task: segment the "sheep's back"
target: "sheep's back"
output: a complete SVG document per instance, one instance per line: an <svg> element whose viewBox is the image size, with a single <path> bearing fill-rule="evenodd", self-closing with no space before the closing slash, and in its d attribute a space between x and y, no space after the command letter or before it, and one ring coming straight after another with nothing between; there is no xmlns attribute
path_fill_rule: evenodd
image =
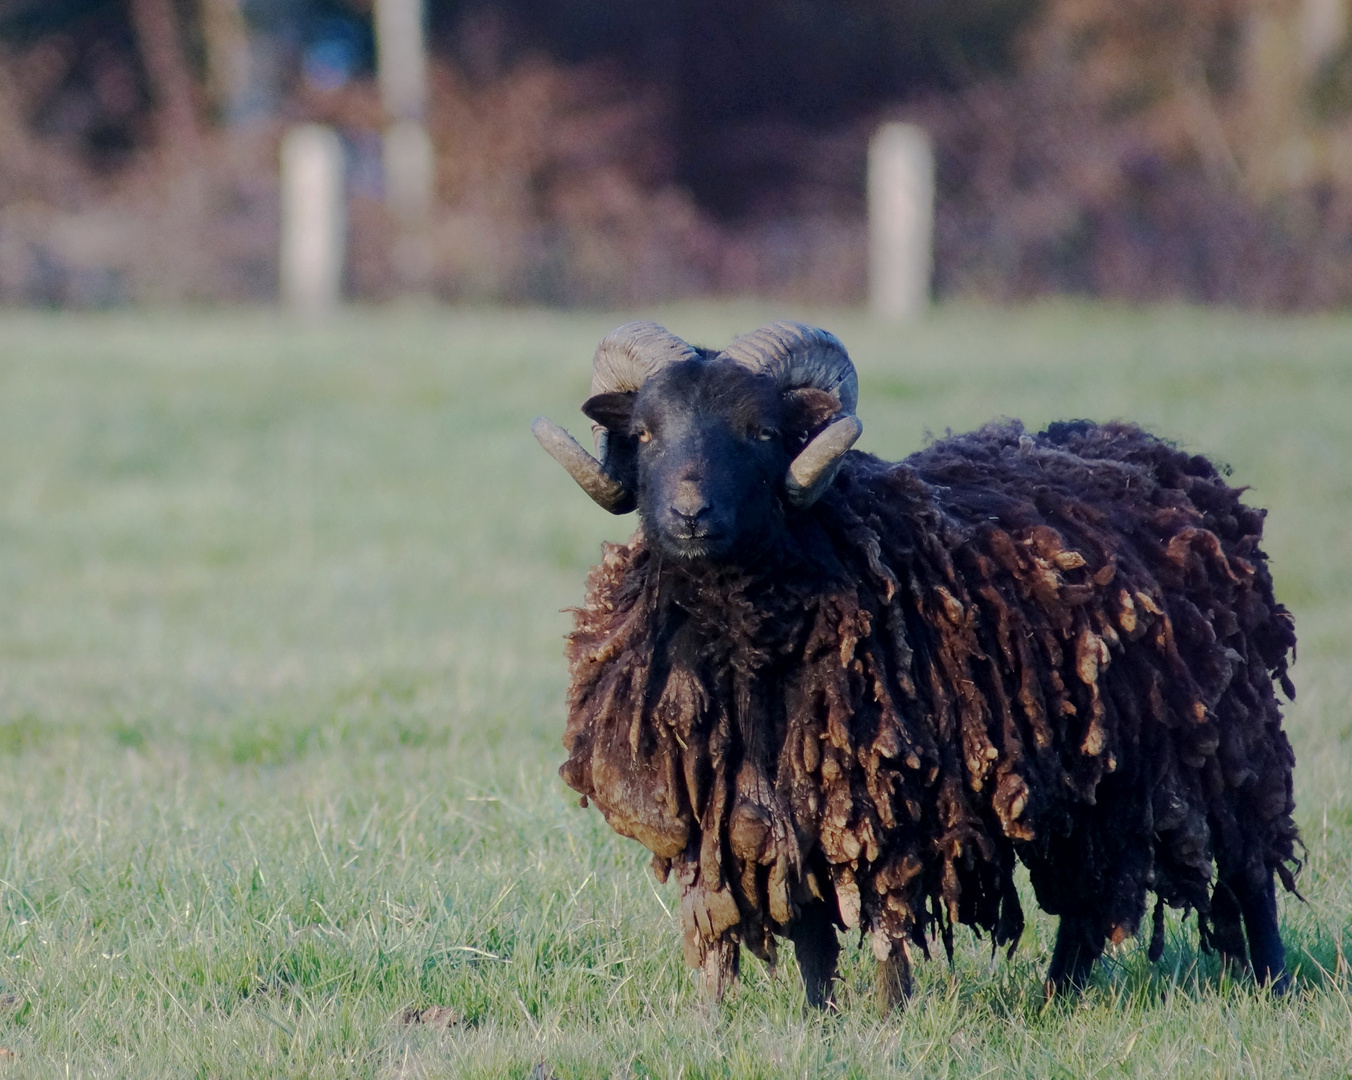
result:
<svg viewBox="0 0 1352 1080"><path fill-rule="evenodd" d="M1212 875L1282 873L1295 863L1290 747L1283 732L1274 683L1293 693L1286 671L1295 639L1290 615L1275 601L1261 535L1264 512L1247 506L1214 465L1126 424L1061 423L1033 436L1007 422L941 441L887 471L908 473L928 491L952 563L950 589L967 609L965 626L933 634L935 652L958 651L968 657L956 676L980 686L979 704L959 720L997 749L988 764L965 755L967 785L995 788L984 805L1030 865L1041 904L1053 912L1098 910L1109 933L1135 931L1149 886L1170 902L1206 909ZM871 495L894 483L871 465L862 468L853 502L864 514L886 517ZM894 556L902 564L918 545L905 540ZM901 538L908 530L900 521L881 535Z"/></svg>

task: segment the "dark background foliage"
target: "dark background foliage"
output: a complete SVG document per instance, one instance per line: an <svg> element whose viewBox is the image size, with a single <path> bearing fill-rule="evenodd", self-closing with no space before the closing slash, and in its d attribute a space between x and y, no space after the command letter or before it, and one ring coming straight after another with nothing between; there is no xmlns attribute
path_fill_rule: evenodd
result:
<svg viewBox="0 0 1352 1080"><path fill-rule="evenodd" d="M918 120L933 134L939 161L935 282L939 293L1012 297L1062 291L1133 299L1180 297L1274 307L1329 306L1352 297L1352 63L1345 39L1346 0L903 0L652 0L430 0L428 16L434 87L429 121L438 152L438 209L431 232L432 289L448 297L605 304L724 292L859 300L865 288L864 182L868 135L885 118ZM0 299L100 304L152 297L265 298L275 290L276 146L285 123L310 119L336 124L348 145L351 222L350 292L375 299L396 290L398 258L382 208L370 0L0 0Z"/></svg>

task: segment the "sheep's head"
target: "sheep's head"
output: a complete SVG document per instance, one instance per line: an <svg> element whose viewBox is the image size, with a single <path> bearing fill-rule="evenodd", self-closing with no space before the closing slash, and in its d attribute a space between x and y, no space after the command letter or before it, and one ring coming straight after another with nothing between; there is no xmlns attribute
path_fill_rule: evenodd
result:
<svg viewBox="0 0 1352 1080"><path fill-rule="evenodd" d="M598 458L593 458L558 426L540 417L532 427L537 438L598 504L617 514L639 509L648 536L667 554L684 559L736 562L754 558L786 514L810 506L832 482L844 455L863 430L855 414L858 381L843 346L828 332L796 323L777 322L739 337L723 352L695 348L653 323L628 323L603 339L594 360L592 394L582 408L595 425Z"/></svg>

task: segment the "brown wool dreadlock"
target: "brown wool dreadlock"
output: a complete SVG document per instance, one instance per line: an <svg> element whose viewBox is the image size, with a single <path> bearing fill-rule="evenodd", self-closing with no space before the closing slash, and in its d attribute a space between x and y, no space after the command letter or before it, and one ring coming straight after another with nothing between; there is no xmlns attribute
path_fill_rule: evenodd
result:
<svg viewBox="0 0 1352 1080"><path fill-rule="evenodd" d="M1151 958L1163 949L1163 904L1196 910L1203 943L1246 965L1244 923L1256 975L1285 982L1270 884L1274 873L1294 891L1293 755L1283 730L1273 682L1293 697L1286 666L1296 643L1290 614L1276 600L1260 539L1264 512L1246 507L1213 466L1127 424L1062 423L1031 436L1013 421L943 440L897 465L854 451L836 457L837 472L810 506L775 510L773 541L749 558L690 558L671 551L651 510L629 544L606 546L570 635L566 783L599 806L612 828L648 847L659 879L678 878L686 956L717 994L736 973L739 943L773 963L776 933L794 940L812 1000L825 1000L836 957L834 925L861 929L901 995L909 981L909 947L940 938L951 956L954 925L967 924L1014 948L1024 924L1013 876L1016 859L1028 865L1039 905L1062 920L1049 980L1055 986L1082 984L1105 942L1136 933L1155 892ZM714 368L720 357L704 352L683 366Z"/></svg>

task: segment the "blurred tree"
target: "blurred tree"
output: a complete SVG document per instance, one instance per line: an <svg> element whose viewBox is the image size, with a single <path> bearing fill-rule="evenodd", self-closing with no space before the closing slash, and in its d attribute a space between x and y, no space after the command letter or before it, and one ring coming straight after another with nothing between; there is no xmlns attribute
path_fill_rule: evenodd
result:
<svg viewBox="0 0 1352 1080"><path fill-rule="evenodd" d="M447 248L476 254L444 277L450 294L488 265L475 294L596 301L689 291L798 289L806 295L856 296L862 289L865 142L879 119L918 118L933 131L941 165L935 265L940 291L1014 296L1061 290L1127 297L1183 296L1269 305L1319 305L1352 296L1352 61L1346 0L648 0L427 0L435 93L431 109ZM198 213L224 222L222 206L270 206L278 124L297 118L337 124L347 132L355 203L354 262L357 287L377 295L388 275L377 131L384 119L373 87L372 0L0 0L0 60L8 133L26 127L93 175L148 185L149 146L202 146L202 159L235 162L233 193L184 201L183 222ZM39 159L15 142L0 147L0 189L10 161ZM241 209L227 235L243 236Z"/></svg>
<svg viewBox="0 0 1352 1080"><path fill-rule="evenodd" d="M493 79L526 55L543 54L570 65L607 59L630 81L657 91L670 104L668 137L677 179L708 209L727 221L784 208L804 189L802 142L790 129L831 130L922 91L954 89L1009 67L1016 33L1036 7L1036 0L748 0L731 4L705 0L568 0L428 0L434 51L458 64L471 80ZM156 127L170 142L194 141L205 102L224 120L274 111L298 78L325 83L371 73L370 0L0 0L0 39L23 43L55 34L76 36L97 20L107 30L120 20L136 43L133 58L145 99L155 107ZM841 187L858 188L857 165Z"/></svg>
<svg viewBox="0 0 1352 1080"><path fill-rule="evenodd" d="M196 150L200 137L198 122L195 81L184 50L185 45L174 0L129 0L130 13L143 66L148 74L157 113L157 138L161 147L175 153L190 154Z"/></svg>
<svg viewBox="0 0 1352 1080"><path fill-rule="evenodd" d="M200 22L206 62L206 84L210 100L218 116L228 121L239 117L247 111L252 67L250 50L249 31L241 0L201 0Z"/></svg>
<svg viewBox="0 0 1352 1080"><path fill-rule="evenodd" d="M460 59L471 76L492 74L523 53L537 50L572 64L604 58L618 64L634 80L657 89L671 102L677 176L702 205L727 221L759 211L772 212L804 187L802 145L787 129L802 126L818 130L836 128L923 91L952 90L1009 67L1016 33L1036 7L1035 0L704 0L655 0L642 4L616 0L432 0L432 18L443 51ZM847 182L853 190L861 187L860 163L854 163Z"/></svg>
<svg viewBox="0 0 1352 1080"><path fill-rule="evenodd" d="M1019 37L1014 74L929 103L925 111L938 136L943 165L938 248L942 286L1010 296L1061 290L1140 299L1182 297L1269 307L1323 307L1352 297L1352 94L1339 106L1339 85L1352 86L1352 61L1345 42L1346 0L1059 0L1046 0Z"/></svg>

